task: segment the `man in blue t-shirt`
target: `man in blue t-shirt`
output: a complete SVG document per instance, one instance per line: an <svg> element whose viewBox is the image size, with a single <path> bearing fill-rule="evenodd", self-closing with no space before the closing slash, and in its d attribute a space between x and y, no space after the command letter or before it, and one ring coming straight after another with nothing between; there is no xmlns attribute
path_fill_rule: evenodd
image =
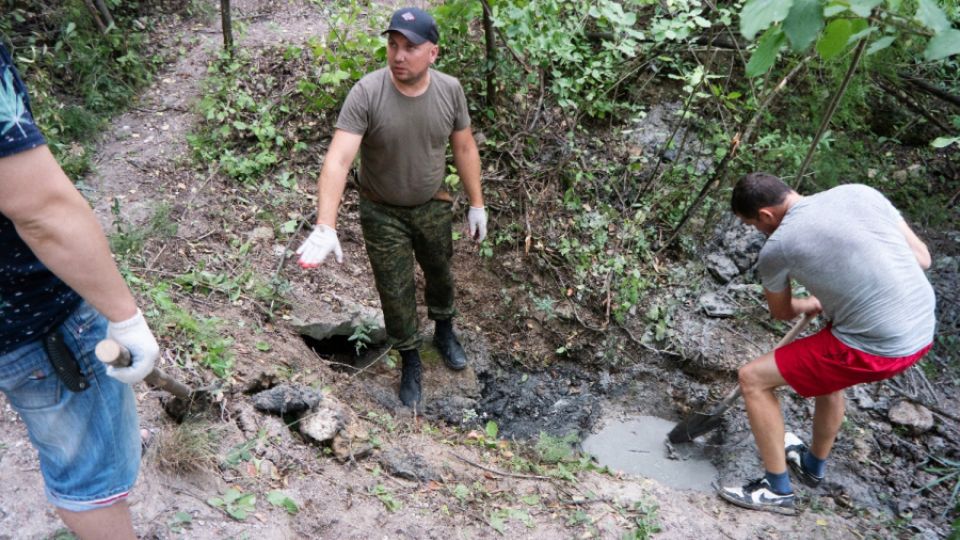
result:
<svg viewBox="0 0 960 540"><path fill-rule="evenodd" d="M159 346L114 263L103 232L91 208L58 165L33 119L26 90L7 49L0 43L0 389L23 420L38 454L47 497L69 528L81 538L135 538L126 497L137 476L141 451L135 401L130 385L142 380L152 369L159 354ZM107 368L94 357L95 345L107 336L130 350L133 364L126 368ZM75 370L72 378L53 368L50 351Z"/></svg>

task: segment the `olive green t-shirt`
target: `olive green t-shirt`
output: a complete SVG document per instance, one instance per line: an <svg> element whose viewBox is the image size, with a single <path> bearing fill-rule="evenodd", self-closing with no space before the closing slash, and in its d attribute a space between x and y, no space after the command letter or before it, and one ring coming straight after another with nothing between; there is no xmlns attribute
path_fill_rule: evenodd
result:
<svg viewBox="0 0 960 540"><path fill-rule="evenodd" d="M399 206L415 206L429 201L441 186L445 173L447 144L452 133L468 127L470 122L465 96L459 81L455 78L431 69L429 88L418 97L405 96L393 85L388 68L382 68L365 76L352 87L337 118L336 128L363 136L360 149L360 187L377 201Z"/></svg>

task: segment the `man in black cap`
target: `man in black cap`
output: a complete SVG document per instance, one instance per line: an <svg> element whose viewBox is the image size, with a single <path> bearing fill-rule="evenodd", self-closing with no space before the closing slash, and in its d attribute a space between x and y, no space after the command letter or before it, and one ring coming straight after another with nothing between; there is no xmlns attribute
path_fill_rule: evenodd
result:
<svg viewBox="0 0 960 540"><path fill-rule="evenodd" d="M394 13L387 31L387 67L370 73L354 85L344 103L318 181L318 215L315 229L297 251L301 268L317 268L331 252L339 264L343 257L335 228L337 214L351 164L359 149L362 158L359 181L361 227L382 305L387 333L403 360L399 396L404 405L412 407L421 401L420 339L416 309L414 260L419 264L425 276L425 296L429 318L435 321L434 341L449 368L459 370L466 367L466 355L453 330L454 286L449 262L453 254L451 198L444 188L447 142L470 205L467 217L470 237L479 242L485 238L487 219L481 188L479 153L472 132L464 93L457 79L430 68L438 56L438 31L432 16L417 8L401 8Z"/></svg>

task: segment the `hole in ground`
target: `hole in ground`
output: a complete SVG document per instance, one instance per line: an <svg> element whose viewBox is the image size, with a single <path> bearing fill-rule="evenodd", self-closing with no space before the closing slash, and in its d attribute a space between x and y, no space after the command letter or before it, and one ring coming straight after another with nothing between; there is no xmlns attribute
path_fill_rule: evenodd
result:
<svg viewBox="0 0 960 540"><path fill-rule="evenodd" d="M331 368L340 371L355 372L363 369L373 363L385 353L386 346L368 345L357 350L356 341L351 341L347 335L334 335L321 340L305 335L301 335L306 345L316 352L321 358L328 362Z"/></svg>

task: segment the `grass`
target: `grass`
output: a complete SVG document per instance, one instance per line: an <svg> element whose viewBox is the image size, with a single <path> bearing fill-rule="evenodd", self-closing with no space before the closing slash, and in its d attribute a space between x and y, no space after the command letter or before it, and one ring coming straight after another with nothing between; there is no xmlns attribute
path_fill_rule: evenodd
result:
<svg viewBox="0 0 960 540"><path fill-rule="evenodd" d="M180 424L172 425L159 433L155 445L156 460L160 468L170 473L184 473L215 469L219 463L219 447L225 428L216 424L194 419L189 419Z"/></svg>

